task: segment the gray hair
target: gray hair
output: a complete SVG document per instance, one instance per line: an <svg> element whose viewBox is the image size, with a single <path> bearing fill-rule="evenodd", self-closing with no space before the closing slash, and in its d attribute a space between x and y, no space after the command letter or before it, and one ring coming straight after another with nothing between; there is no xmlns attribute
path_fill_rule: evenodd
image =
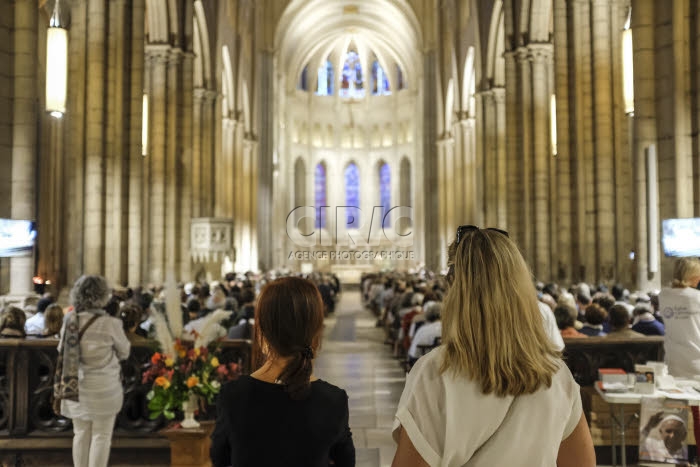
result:
<svg viewBox="0 0 700 467"><path fill-rule="evenodd" d="M102 309L108 302L111 295L111 290L105 278L97 275L82 275L75 283L70 293L70 301L77 311L82 311L92 309Z"/></svg>
<svg viewBox="0 0 700 467"><path fill-rule="evenodd" d="M442 304L439 302L431 302L426 308L425 312L427 320L436 320L440 318L442 308Z"/></svg>

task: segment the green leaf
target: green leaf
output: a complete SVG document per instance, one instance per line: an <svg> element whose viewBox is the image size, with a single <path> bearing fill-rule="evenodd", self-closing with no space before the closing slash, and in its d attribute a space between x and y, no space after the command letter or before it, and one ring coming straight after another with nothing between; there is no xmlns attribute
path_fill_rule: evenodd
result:
<svg viewBox="0 0 700 467"><path fill-rule="evenodd" d="M163 415L167 418L165 419L171 420L175 418L175 413L169 410L165 410L163 413Z"/></svg>

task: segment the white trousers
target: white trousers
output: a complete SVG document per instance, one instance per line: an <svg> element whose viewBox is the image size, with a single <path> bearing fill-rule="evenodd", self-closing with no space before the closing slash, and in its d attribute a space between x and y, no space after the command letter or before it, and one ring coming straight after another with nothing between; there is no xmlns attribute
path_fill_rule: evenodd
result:
<svg viewBox="0 0 700 467"><path fill-rule="evenodd" d="M75 418L72 420L74 434L72 452L74 467L107 467L108 463L111 446L111 439L116 417L116 414L109 416L97 416L81 418Z"/></svg>

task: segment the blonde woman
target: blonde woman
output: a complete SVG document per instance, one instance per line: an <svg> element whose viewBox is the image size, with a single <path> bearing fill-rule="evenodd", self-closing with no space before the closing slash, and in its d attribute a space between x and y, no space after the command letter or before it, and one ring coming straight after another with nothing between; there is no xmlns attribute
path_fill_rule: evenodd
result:
<svg viewBox="0 0 700 467"><path fill-rule="evenodd" d="M451 248L449 277L452 283L443 307L442 345L419 360L409 375L398 407L392 435L399 445L392 466L533 466L595 466L595 455L589 430L582 409L579 388L554 345L546 336L530 272L516 245L504 231L462 225Z"/></svg>
<svg viewBox="0 0 700 467"><path fill-rule="evenodd" d="M700 284L700 259L694 258L681 258L676 261L674 269L672 287L663 289L659 296L659 309L664 319L665 331L664 344L666 360L670 374L676 377L693 379L700 377L700 292L697 288ZM700 414L697 407L692 407L695 426L700 426ZM700 429L695 432L696 443L700 443Z"/></svg>

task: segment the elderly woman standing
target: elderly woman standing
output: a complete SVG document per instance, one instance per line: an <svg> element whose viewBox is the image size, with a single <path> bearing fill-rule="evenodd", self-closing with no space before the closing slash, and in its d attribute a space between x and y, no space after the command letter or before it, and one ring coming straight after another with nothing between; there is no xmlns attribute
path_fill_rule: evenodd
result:
<svg viewBox="0 0 700 467"><path fill-rule="evenodd" d="M125 335L121 320L108 315L104 309L110 298L110 289L105 278L98 276L82 276L76 282L69 295L75 310L67 315L62 329L59 350L64 356L64 369L71 367L70 359L78 355L78 379L79 401L61 400L61 414L72 419L74 431L73 448L74 467L107 467L115 419L123 404L123 393L120 377L120 361L128 357L131 345Z"/></svg>

